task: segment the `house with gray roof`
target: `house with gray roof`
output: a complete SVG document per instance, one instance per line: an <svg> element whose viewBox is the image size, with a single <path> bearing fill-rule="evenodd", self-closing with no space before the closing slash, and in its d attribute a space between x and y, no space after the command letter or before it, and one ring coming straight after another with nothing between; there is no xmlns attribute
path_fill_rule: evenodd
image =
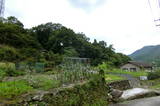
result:
<svg viewBox="0 0 160 106"><path fill-rule="evenodd" d="M129 61L129 62L125 64L120 67L122 70L136 71L143 70L152 70L153 66L150 64L141 62L133 61Z"/></svg>

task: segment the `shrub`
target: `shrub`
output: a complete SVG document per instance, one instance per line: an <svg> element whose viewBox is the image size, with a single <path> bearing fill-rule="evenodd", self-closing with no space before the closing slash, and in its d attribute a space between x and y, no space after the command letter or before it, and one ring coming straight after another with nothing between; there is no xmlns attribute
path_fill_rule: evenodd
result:
<svg viewBox="0 0 160 106"><path fill-rule="evenodd" d="M37 60L35 59L38 58L40 53L37 49L31 48L21 48L19 51L21 55L22 53L22 57L23 55L24 60L28 60L28 58L32 58L33 61Z"/></svg>
<svg viewBox="0 0 160 106"><path fill-rule="evenodd" d="M160 78L160 70L153 72L149 72L148 75L148 79L151 80L157 79Z"/></svg>
<svg viewBox="0 0 160 106"><path fill-rule="evenodd" d="M24 75L24 72L17 70L16 71L16 67L14 63L9 63L11 62L2 63L1 61L0 66L0 71L1 69L0 73L3 73L3 77L4 76L13 76ZM2 71L3 69L3 72ZM0 74L0 76L1 76L1 75Z"/></svg>
<svg viewBox="0 0 160 106"><path fill-rule="evenodd" d="M49 61L47 63L48 65L53 67L53 66L61 64L61 63L63 60L63 56L59 54L54 54L54 53L50 51L48 52L47 52L43 54L45 58L45 60Z"/></svg>
<svg viewBox="0 0 160 106"><path fill-rule="evenodd" d="M15 61L21 58L20 54L18 53L17 49L14 48L9 46L0 45L0 60L3 61L11 61L9 62Z"/></svg>
<svg viewBox="0 0 160 106"><path fill-rule="evenodd" d="M113 65L109 62L103 62L103 63L98 65L98 68L104 70L112 68L111 66Z"/></svg>
<svg viewBox="0 0 160 106"><path fill-rule="evenodd" d="M13 76L14 75L16 70L15 65L14 63L0 63L0 69L4 71L7 76Z"/></svg>
<svg viewBox="0 0 160 106"><path fill-rule="evenodd" d="M0 69L0 83L6 75L6 72L4 70Z"/></svg>
<svg viewBox="0 0 160 106"><path fill-rule="evenodd" d="M16 64L7 62L5 63L1 62L0 65L0 69L4 69L5 70L9 68L10 69L15 70L15 65Z"/></svg>
<svg viewBox="0 0 160 106"><path fill-rule="evenodd" d="M6 74L4 70L0 69L0 76L5 76Z"/></svg>

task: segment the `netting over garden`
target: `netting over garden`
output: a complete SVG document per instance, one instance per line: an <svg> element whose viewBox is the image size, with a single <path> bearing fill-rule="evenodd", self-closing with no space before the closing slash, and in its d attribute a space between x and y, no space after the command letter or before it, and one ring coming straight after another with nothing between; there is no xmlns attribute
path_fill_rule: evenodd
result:
<svg viewBox="0 0 160 106"><path fill-rule="evenodd" d="M45 68L45 63L38 62L34 63L28 62L30 63L16 63L15 66L16 64L16 69L19 70L24 70L31 73L32 72L37 72L35 73L44 72Z"/></svg>
<svg viewBox="0 0 160 106"><path fill-rule="evenodd" d="M69 63L76 64L74 63L78 64L76 63L86 65L90 65L90 59L88 58L84 58L70 57L65 57L63 61L63 63L66 63L64 64Z"/></svg>
<svg viewBox="0 0 160 106"><path fill-rule="evenodd" d="M93 70L93 68L91 68L90 63L90 62L89 58L80 58L70 57L66 57L68 58L64 58L63 63L59 66L60 72L61 70L60 74L57 74L56 78L61 81L62 81L61 83L65 84L76 83L76 82L88 80L93 76L99 72L97 70Z"/></svg>

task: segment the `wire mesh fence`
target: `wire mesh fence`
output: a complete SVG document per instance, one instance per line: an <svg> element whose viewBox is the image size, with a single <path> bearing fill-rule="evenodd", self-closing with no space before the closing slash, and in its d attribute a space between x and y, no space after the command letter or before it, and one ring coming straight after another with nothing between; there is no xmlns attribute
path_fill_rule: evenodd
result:
<svg viewBox="0 0 160 106"><path fill-rule="evenodd" d="M30 63L17 63L15 64L16 68L16 70L21 70L31 73L37 73L44 72L45 68L45 63L38 62L34 63L28 62Z"/></svg>

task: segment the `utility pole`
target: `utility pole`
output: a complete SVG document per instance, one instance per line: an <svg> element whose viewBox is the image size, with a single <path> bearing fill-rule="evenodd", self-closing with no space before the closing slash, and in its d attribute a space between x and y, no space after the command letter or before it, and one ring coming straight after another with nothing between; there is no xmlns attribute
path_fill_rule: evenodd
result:
<svg viewBox="0 0 160 106"><path fill-rule="evenodd" d="M5 6L4 2L5 4L5 0L0 0L0 17L3 17L4 13Z"/></svg>

